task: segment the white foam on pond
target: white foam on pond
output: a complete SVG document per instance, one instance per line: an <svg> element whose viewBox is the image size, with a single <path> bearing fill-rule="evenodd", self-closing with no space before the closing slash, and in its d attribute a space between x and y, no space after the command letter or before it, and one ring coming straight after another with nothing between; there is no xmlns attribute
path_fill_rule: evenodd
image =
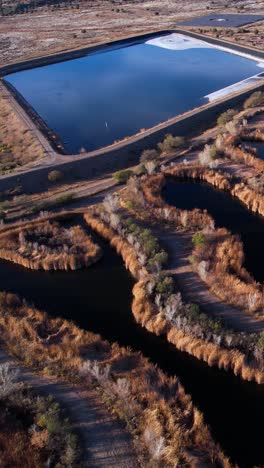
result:
<svg viewBox="0 0 264 468"><path fill-rule="evenodd" d="M163 48L171 50L184 50L196 48L212 48L213 46L206 42L196 39L190 38L190 37L175 33L173 33L166 36L157 37L153 39L146 41L146 44Z"/></svg>
<svg viewBox="0 0 264 468"><path fill-rule="evenodd" d="M207 98L209 102L212 102L220 98L222 98L232 93L236 92L245 88L259 81L263 80L263 78L260 73L260 75L255 75L246 79L233 84L229 86L216 91L205 96L205 98Z"/></svg>
<svg viewBox="0 0 264 468"><path fill-rule="evenodd" d="M227 47L218 45L214 45L207 42L203 40L201 40L180 34L176 33L173 33L166 36L162 36L146 41L146 44L155 46L171 50L184 50L201 48L212 49L216 49L246 58L258 62L257 65L259 67L264 68L264 61L253 55L249 54Z"/></svg>

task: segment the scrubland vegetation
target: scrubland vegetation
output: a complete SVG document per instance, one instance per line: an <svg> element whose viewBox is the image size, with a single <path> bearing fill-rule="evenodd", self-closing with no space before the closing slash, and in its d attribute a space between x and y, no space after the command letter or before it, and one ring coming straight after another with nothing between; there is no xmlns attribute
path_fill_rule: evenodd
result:
<svg viewBox="0 0 264 468"><path fill-rule="evenodd" d="M264 105L264 93L260 91L258 91L254 93L247 99L246 100L244 104L244 109L252 108L262 106Z"/></svg>
<svg viewBox="0 0 264 468"><path fill-rule="evenodd" d="M163 153L168 154L173 152L184 146L185 142L185 141L184 137L178 136L172 136L171 134L167 134L163 141L164 142L162 142L158 144L158 148L162 154Z"/></svg>
<svg viewBox="0 0 264 468"><path fill-rule="evenodd" d="M48 375L60 376L85 387L95 389L108 407L124 421L132 435L143 466L175 466L175 462L189 466L193 463L217 464L228 467L229 463L213 441L200 413L193 405L177 378L168 377L139 354L102 340L99 336L80 329L72 323L62 319L54 319L30 306L16 296L8 293L0 293L0 321L2 342L13 355L27 365ZM37 414L36 420L44 437L47 431L54 427L52 409ZM34 440L41 444L42 438L35 435ZM48 415L51 410L51 419Z"/></svg>
<svg viewBox="0 0 264 468"><path fill-rule="evenodd" d="M60 467L70 467L79 465L80 450L78 443L77 436L71 431L69 423L63 411L58 404L50 397L39 396L31 388L24 385L16 383L16 371L12 369L9 363L0 365L0 463L2 468L17 467L40 467L46 465Z"/></svg>
<svg viewBox="0 0 264 468"><path fill-rule="evenodd" d="M118 199L110 197L107 201L105 206L86 214L85 218L89 225L109 241L122 256L128 269L137 280L133 290L134 299L132 305L132 311L137 322L152 332L158 335L166 335L168 340L175 345L178 349L183 350L207 362L211 365L232 369L236 374L247 380L255 380L259 383L264 383L263 335L238 333L225 328L222 323L203 314L196 305L183 303L180 292L176 290L172 278L163 274L162 267L166 259L166 254L158 249L157 241L147 232L129 219L123 219L118 212ZM153 268L152 260L156 255L159 259ZM149 244L153 245L149 252Z"/></svg>
<svg viewBox="0 0 264 468"><path fill-rule="evenodd" d="M194 250L190 259L195 269L201 277L210 287L213 292L224 301L242 309L247 313L254 314L254 316L262 318L264 304L263 297L262 287L258 284L253 279L243 266L244 258L243 246L238 236L232 235L225 229L222 228L211 231L207 230L202 235L203 240L198 244L194 237Z"/></svg>
<svg viewBox="0 0 264 468"><path fill-rule="evenodd" d="M102 255L101 249L80 226L74 226L65 228L55 221L50 222L47 218L43 221L36 222L25 224L20 227L5 229L0 235L0 257L22 265L27 268L35 269L54 270L74 270L79 268L86 267L97 261Z"/></svg>
<svg viewBox="0 0 264 468"><path fill-rule="evenodd" d="M209 221L204 214L204 222L200 224L200 228L205 230L205 234L198 234L194 239L194 250L192 259L192 263L203 280L209 284L213 292L223 300L240 308L258 317L262 315L263 307L263 296L261 286L257 284L249 274L243 267L244 255L242 244L238 237L233 235L225 229L214 229L214 224L213 220ZM205 181L221 190L229 191L231 195L235 196L245 203L249 209L264 214L264 203L263 196L257 194L243 183L238 183L230 175L208 169L204 169L198 166L193 166L187 167L179 165L167 171L166 174L178 178L187 178ZM162 200L159 187L157 185L154 178L146 181L148 187L155 187L156 192L154 194L156 204L160 203L161 198L161 207L167 204ZM163 210L167 208L169 219L175 224L177 221L174 216L170 216L170 206L165 206ZM189 223L185 226L191 228L195 227L195 223ZM165 176L157 176L163 178L163 184L166 179ZM150 191L149 201L153 202Z"/></svg>
<svg viewBox="0 0 264 468"><path fill-rule="evenodd" d="M122 201L125 207L138 216L151 221L155 220L160 221L171 222L183 228L202 228L204 225L212 222L212 218L206 213L198 209L190 210L180 210L174 207L166 205L161 196L161 191L166 181L166 177L161 173L150 177L136 178L130 179L125 190L122 193Z"/></svg>
<svg viewBox="0 0 264 468"><path fill-rule="evenodd" d="M43 147L26 127L12 109L11 104L6 100L0 97L0 144L4 150L1 155L0 168L0 174L4 174L16 169L17 169L27 166L33 165L45 156Z"/></svg>

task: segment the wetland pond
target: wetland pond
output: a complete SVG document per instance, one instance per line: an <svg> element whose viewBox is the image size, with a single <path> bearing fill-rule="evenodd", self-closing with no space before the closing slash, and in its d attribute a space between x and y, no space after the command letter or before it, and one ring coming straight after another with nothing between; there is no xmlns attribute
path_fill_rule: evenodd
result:
<svg viewBox="0 0 264 468"><path fill-rule="evenodd" d="M255 281L264 282L264 252L263 247L264 225L264 218L256 214L251 213L240 201L226 192L215 188L211 185L197 180L168 178L162 193L165 201L170 205L176 206L177 208L190 210L197 208L202 210L206 209L215 221L216 227L225 227L233 233L239 235L244 245L245 261L245 266L255 279Z"/></svg>
<svg viewBox="0 0 264 468"><path fill-rule="evenodd" d="M231 373L212 368L187 354L179 351L163 339L155 336L145 330L134 321L131 308L133 280L125 268L122 260L108 244L98 236L94 236L96 241L103 247L104 255L100 261L87 269L67 272L50 272L32 271L6 261L0 261L0 274L1 290L7 290L18 294L53 316L60 316L72 320L81 327L100 334L111 342L117 342L123 346L129 346L135 350L139 350L154 363L170 375L177 375L192 398L195 405L202 411L216 441L220 443L226 454L241 467L264 466L263 437L262 432L264 413L264 386L242 381Z"/></svg>
<svg viewBox="0 0 264 468"><path fill-rule="evenodd" d="M52 131L58 135L68 153L75 154L82 150L91 151L105 146L185 112L227 94L246 85L245 79L253 82L263 70L264 62L247 56L242 56L233 51L219 48L208 43L179 34L174 33L166 35L155 35L145 42L139 38L114 45L110 45L100 50L92 52L82 57L18 72L6 76L6 80L27 102L39 115Z"/></svg>

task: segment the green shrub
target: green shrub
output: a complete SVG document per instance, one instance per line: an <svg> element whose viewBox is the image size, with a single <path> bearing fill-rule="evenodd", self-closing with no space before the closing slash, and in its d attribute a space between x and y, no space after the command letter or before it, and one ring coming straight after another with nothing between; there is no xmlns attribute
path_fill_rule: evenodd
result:
<svg viewBox="0 0 264 468"><path fill-rule="evenodd" d="M155 149L148 149L143 151L140 158L140 162L144 162L157 159L159 156L159 154L157 150Z"/></svg>
<svg viewBox="0 0 264 468"><path fill-rule="evenodd" d="M172 294L174 286L173 280L171 277L165 276L161 276L156 284L155 291L156 289L156 293L163 294L168 296L171 294Z"/></svg>
<svg viewBox="0 0 264 468"><path fill-rule="evenodd" d="M147 256L150 257L154 256L158 249L159 248L157 240L153 237L149 237L151 238L146 239L144 243L144 249Z"/></svg>
<svg viewBox="0 0 264 468"><path fill-rule="evenodd" d="M185 140L184 137L178 136L174 137L170 134L167 134L165 138L162 142L158 144L158 147L161 152L165 152L168 153L175 151L181 147L185 144Z"/></svg>
<svg viewBox="0 0 264 468"><path fill-rule="evenodd" d="M221 125L225 125L228 122L232 120L233 120L234 116L236 115L236 111L232 109L228 109L228 110L220 115L217 120L217 124L223 126Z"/></svg>
<svg viewBox="0 0 264 468"><path fill-rule="evenodd" d="M146 174L146 172L147 172L144 164L140 164L140 165L136 167L135 172L136 175L139 176Z"/></svg>
<svg viewBox="0 0 264 468"><path fill-rule="evenodd" d="M261 332L259 335L258 341L257 343L258 347L264 351L264 332Z"/></svg>
<svg viewBox="0 0 264 468"><path fill-rule="evenodd" d="M258 91L254 93L247 99L246 100L243 105L244 109L247 109L264 105L264 93L260 91Z"/></svg>
<svg viewBox="0 0 264 468"><path fill-rule="evenodd" d="M116 172L113 176L116 181L120 184L126 184L130 177L134 174L132 170L126 169L125 170L121 170Z"/></svg>
<svg viewBox="0 0 264 468"><path fill-rule="evenodd" d="M51 182L58 182L62 180L64 176L62 172L58 170L53 170L48 173L48 180Z"/></svg>
<svg viewBox="0 0 264 468"><path fill-rule="evenodd" d="M70 193L68 193L60 196L56 198L55 203L56 204L65 204L71 202L73 199L75 194L72 192Z"/></svg>
<svg viewBox="0 0 264 468"><path fill-rule="evenodd" d="M161 251L157 253L148 261L148 265L151 266L155 264L156 263L160 265L164 265L166 264L168 260L168 256L167 252L163 251Z"/></svg>
<svg viewBox="0 0 264 468"><path fill-rule="evenodd" d="M205 241L205 237L203 233L199 232L198 232L194 234L192 238L192 242L196 248L197 245L198 246L203 245Z"/></svg>

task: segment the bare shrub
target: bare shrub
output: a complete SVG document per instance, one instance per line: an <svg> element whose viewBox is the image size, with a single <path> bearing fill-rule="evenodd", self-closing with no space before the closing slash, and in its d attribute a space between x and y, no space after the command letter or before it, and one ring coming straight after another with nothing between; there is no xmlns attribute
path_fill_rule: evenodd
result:
<svg viewBox="0 0 264 468"><path fill-rule="evenodd" d="M19 373L18 369L16 369L12 368L12 366L11 362L7 362L7 363L0 365L0 398L3 398L9 395L13 392L14 392L17 386L17 380Z"/></svg>
<svg viewBox="0 0 264 468"><path fill-rule="evenodd" d="M120 206L119 199L118 195L114 194L109 194L104 198L103 203L104 208L110 213L117 211Z"/></svg>
<svg viewBox="0 0 264 468"><path fill-rule="evenodd" d="M244 109L250 109L248 108L258 107L264 105L264 93L260 91L257 91L254 93L248 98L246 100L244 103Z"/></svg>

